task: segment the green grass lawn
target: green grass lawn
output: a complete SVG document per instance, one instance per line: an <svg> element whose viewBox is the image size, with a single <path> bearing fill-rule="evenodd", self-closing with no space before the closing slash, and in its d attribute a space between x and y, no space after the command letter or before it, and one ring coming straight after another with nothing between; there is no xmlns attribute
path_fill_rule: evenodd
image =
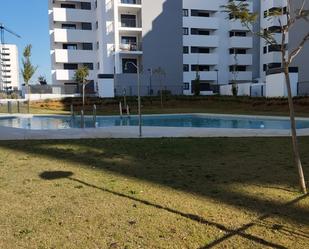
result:
<svg viewBox="0 0 309 249"><path fill-rule="evenodd" d="M194 139L181 139L114 140L36 141L0 142L0 248L83 248L207 248L309 248L309 197L300 195L297 189L298 182L297 172L293 165L289 138L216 138ZM309 178L309 138L300 138L301 151L306 177Z"/></svg>
<svg viewBox="0 0 309 249"><path fill-rule="evenodd" d="M142 98L142 112L145 114L178 113L212 113L235 114L269 115L275 115L288 116L289 114L288 104L286 99L272 99L260 98L238 97L214 96L210 97L180 96L169 96L164 99L162 107L158 97L146 97ZM81 109L81 99L66 99L61 101L49 100L38 102L33 102L31 105L31 112L34 114L70 114L70 105L73 103L77 112ZM119 115L119 101L124 102L122 98L108 99L86 98L86 114L92 114L93 103L97 105L97 111L98 115ZM295 104L296 116L302 116L309 117L309 98L303 97L305 98L297 98L294 100ZM131 109L132 114L137 114L137 101L135 97L131 97L126 99ZM21 105L21 112L26 114L27 110L25 103ZM7 107L3 105L0 108L0 113L7 113ZM17 107L13 106L13 111L17 112Z"/></svg>

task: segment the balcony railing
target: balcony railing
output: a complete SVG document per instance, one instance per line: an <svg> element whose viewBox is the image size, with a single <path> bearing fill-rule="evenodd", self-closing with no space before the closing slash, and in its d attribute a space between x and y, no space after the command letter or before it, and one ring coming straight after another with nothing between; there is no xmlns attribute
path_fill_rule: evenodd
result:
<svg viewBox="0 0 309 249"><path fill-rule="evenodd" d="M119 47L121 51L142 51L142 44L140 43L121 43Z"/></svg>
<svg viewBox="0 0 309 249"><path fill-rule="evenodd" d="M121 27L130 28L136 28L138 27L137 22L137 20L136 19L122 18L121 19Z"/></svg>
<svg viewBox="0 0 309 249"><path fill-rule="evenodd" d="M133 4L140 5L141 4L141 0L120 0L118 1L122 4Z"/></svg>

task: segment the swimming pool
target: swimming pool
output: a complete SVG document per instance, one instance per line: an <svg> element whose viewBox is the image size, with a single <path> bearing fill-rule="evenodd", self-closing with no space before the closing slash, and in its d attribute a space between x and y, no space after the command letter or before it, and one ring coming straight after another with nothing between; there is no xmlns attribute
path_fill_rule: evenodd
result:
<svg viewBox="0 0 309 249"><path fill-rule="evenodd" d="M183 127L206 128L222 128L245 129L268 129L285 130L290 129L290 123L288 118L262 117L223 115L185 114L175 114L173 115L146 115L142 117L143 126L156 127ZM38 130L51 130L62 129L81 128L81 120L79 116L73 118L69 116L13 116L11 117L4 117L0 118L0 126L23 129ZM95 123L92 117L85 117L85 128L102 127L129 126L138 126L138 117L136 116L119 118L119 116L98 116ZM309 119L302 119L297 121L297 129L302 129L309 128Z"/></svg>

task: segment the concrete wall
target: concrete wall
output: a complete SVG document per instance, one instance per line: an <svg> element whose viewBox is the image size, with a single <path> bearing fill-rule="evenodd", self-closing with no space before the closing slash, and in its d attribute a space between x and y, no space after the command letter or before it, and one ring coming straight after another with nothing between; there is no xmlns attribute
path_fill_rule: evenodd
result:
<svg viewBox="0 0 309 249"><path fill-rule="evenodd" d="M182 0L143 0L142 3L143 37L143 68L145 73L149 69L155 69L159 67L163 68L166 73L166 85L177 85L182 86L183 82L183 54L182 31ZM180 93L178 90L175 94Z"/></svg>
<svg viewBox="0 0 309 249"><path fill-rule="evenodd" d="M293 66L298 66L299 68L299 82L309 82L309 58L308 60L309 52L309 42L307 42L302 51L296 58L293 64ZM293 48L297 47L300 42L305 35L309 32L309 25L308 21L303 20L299 20L291 30L290 33L289 38L289 42L288 47L290 53L293 49ZM292 3L292 14L296 10L300 8L302 1L303 0L293 0ZM309 0L308 2L307 0L305 9L309 11Z"/></svg>
<svg viewBox="0 0 309 249"><path fill-rule="evenodd" d="M275 74L267 75L266 78L266 97L287 97L287 90L285 81L285 77L283 73L278 73L280 74ZM293 96L297 96L298 73L290 73L291 87Z"/></svg>

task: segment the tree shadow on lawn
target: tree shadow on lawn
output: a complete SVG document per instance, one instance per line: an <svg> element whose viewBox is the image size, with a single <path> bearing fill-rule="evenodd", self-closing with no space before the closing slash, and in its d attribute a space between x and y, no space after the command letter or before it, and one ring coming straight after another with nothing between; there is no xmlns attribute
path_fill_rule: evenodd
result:
<svg viewBox="0 0 309 249"><path fill-rule="evenodd" d="M309 210L292 205L283 208L281 203L269 199L266 194L264 198L257 194L253 195L247 194L242 190L235 189L233 187L258 185L264 187L266 192L269 185L281 191L293 191L292 185L297 186L297 172L293 165L289 138L217 138L195 139L186 139L159 139L139 140L135 139L127 140L106 140L34 141L0 142L1 147L12 149L47 158L54 158L99 170L109 171L121 175L147 181L203 196L209 197L233 206L263 214L271 212L279 217L303 224L309 225ZM309 148L309 138L302 139L303 148ZM303 153L304 162L309 162L308 154ZM304 171L308 175L308 163Z"/></svg>
<svg viewBox="0 0 309 249"><path fill-rule="evenodd" d="M264 214L253 221L244 225L237 229L231 229L219 223L214 222L208 220L203 217L189 213L185 213L175 209L167 207L145 200L114 191L106 188L97 186L78 179L73 176L74 174L73 172L65 171L45 171L38 175L45 180L52 180L67 179L72 181L77 182L86 186L115 195L119 197L125 198L139 203L172 213L199 223L204 225L213 226L225 232L226 234L220 238L212 242L205 246L199 249L206 249L211 248L234 236L239 236L246 239L250 240L261 245L273 248L282 249L287 249L287 247L266 240L257 236L246 233L246 230L251 227L255 226L258 221L262 221L272 216L274 214L270 213ZM308 197L308 194L299 197L281 206L281 208L286 208ZM303 234L299 233L297 235L300 237L309 238L309 237ZM294 233L294 231L287 231L290 233ZM284 229L282 226L280 229Z"/></svg>

